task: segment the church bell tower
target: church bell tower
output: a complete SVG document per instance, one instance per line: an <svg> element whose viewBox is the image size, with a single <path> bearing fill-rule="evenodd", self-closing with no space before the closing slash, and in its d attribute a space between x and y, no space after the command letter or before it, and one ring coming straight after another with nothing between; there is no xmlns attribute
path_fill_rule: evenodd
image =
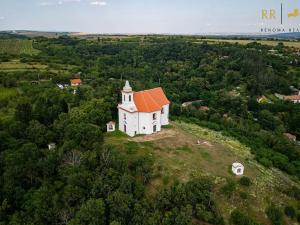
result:
<svg viewBox="0 0 300 225"><path fill-rule="evenodd" d="M124 88L123 86L122 95L122 104L132 104L133 102L133 92L128 80L127 79Z"/></svg>

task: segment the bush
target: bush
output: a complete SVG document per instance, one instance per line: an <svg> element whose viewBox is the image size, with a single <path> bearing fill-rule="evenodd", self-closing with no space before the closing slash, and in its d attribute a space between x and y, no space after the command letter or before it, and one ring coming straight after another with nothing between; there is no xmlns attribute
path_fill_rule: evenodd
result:
<svg viewBox="0 0 300 225"><path fill-rule="evenodd" d="M298 223L300 223L300 213L299 215L298 213L297 218Z"/></svg>
<svg viewBox="0 0 300 225"><path fill-rule="evenodd" d="M241 198L243 199L247 199L248 198L248 194L245 192L241 192L239 193Z"/></svg>
<svg viewBox="0 0 300 225"><path fill-rule="evenodd" d="M239 182L241 185L249 187L251 185L251 181L250 178L246 177L242 177L239 181Z"/></svg>
<svg viewBox="0 0 300 225"><path fill-rule="evenodd" d="M228 179L227 181L227 185L226 183L222 188L222 192L228 197L231 197L233 193L236 189L236 183L232 180Z"/></svg>
<svg viewBox="0 0 300 225"><path fill-rule="evenodd" d="M267 207L266 212L267 215L273 225L282 225L284 224L283 219L283 215L280 209L274 206L274 205L270 205L272 206Z"/></svg>
<svg viewBox="0 0 300 225"><path fill-rule="evenodd" d="M293 219L293 217L294 219L296 215L296 211L293 206L286 206L284 209L284 211L285 215Z"/></svg>
<svg viewBox="0 0 300 225"><path fill-rule="evenodd" d="M259 223L258 223L254 220L248 216L239 211L240 210L235 209L231 214L230 220L231 222L231 224L236 225L259 225Z"/></svg>

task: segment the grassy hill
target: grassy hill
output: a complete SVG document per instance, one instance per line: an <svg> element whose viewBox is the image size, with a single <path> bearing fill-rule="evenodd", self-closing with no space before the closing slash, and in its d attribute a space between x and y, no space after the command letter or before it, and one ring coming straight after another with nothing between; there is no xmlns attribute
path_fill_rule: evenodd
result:
<svg viewBox="0 0 300 225"><path fill-rule="evenodd" d="M38 53L39 52L38 50L33 48L32 41L33 40L14 39L0 39L0 54L2 53L6 53L16 55L24 54L33 55Z"/></svg>
<svg viewBox="0 0 300 225"><path fill-rule="evenodd" d="M291 178L279 171L274 169L267 169L256 162L250 152L250 149L243 145L235 139L223 136L222 134L196 125L182 122L172 122L172 128L165 129L160 133L149 136L142 136L131 138L118 133L108 134L105 139L105 143L109 145L116 145L121 150L127 153L135 152L153 157L154 163L154 174L151 182L147 189L148 195L153 195L161 188L172 184L177 181L185 182L194 177L210 177L215 182L215 190L214 194L219 207L227 222L230 214L235 208L238 208L255 218L263 224L270 224L265 215L265 208L272 202L283 207L290 204L296 206L297 201L283 193L293 187L299 187L299 183L295 182ZM243 163L245 167L245 176L250 178L252 184L248 187L239 184L240 177L234 176L231 171L231 164L236 161ZM235 186L231 193L224 191L229 183ZM286 223L291 224L286 217Z"/></svg>

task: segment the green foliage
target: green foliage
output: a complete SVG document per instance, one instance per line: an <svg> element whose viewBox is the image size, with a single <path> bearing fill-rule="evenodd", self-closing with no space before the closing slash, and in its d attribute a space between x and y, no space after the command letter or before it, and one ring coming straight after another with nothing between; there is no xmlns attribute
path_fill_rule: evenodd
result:
<svg viewBox="0 0 300 225"><path fill-rule="evenodd" d="M249 187L251 185L251 181L250 178L249 178L245 176L244 175L241 179L240 177L239 183L244 186Z"/></svg>
<svg viewBox="0 0 300 225"><path fill-rule="evenodd" d="M283 225L284 223L283 218L283 214L279 208L274 206L275 205L271 205L266 208L266 213L268 217L272 223L274 225Z"/></svg>
<svg viewBox="0 0 300 225"><path fill-rule="evenodd" d="M229 198L231 197L236 190L236 183L235 181L231 179L227 179L227 183L221 188L223 189L221 189L224 194Z"/></svg>
<svg viewBox="0 0 300 225"><path fill-rule="evenodd" d="M168 125L163 125L162 128L165 129L172 129L174 127L170 124Z"/></svg>
<svg viewBox="0 0 300 225"><path fill-rule="evenodd" d="M31 104L27 101L26 102L24 101L25 102L20 102L16 107L15 116L16 120L24 123L28 123L32 118L32 108Z"/></svg>
<svg viewBox="0 0 300 225"><path fill-rule="evenodd" d="M76 214L74 219L69 223L67 224L74 225L104 225L105 223L105 207L104 203L102 199L92 199L88 200L81 206L79 210Z"/></svg>
<svg viewBox="0 0 300 225"><path fill-rule="evenodd" d="M231 213L230 220L231 224L236 225L259 225L259 223L258 223L253 219L247 215L243 213L236 209Z"/></svg>
<svg viewBox="0 0 300 225"><path fill-rule="evenodd" d="M71 124L66 127L65 130L65 139L70 142L73 147L74 144L74 147L77 146L85 150L89 150L94 148L94 147L98 146L102 143L103 139L101 131L100 131L99 127L90 124L82 123L74 123L76 124Z"/></svg>
<svg viewBox="0 0 300 225"><path fill-rule="evenodd" d="M285 215L293 219L294 218L296 217L296 211L293 206L286 206L284 209L284 211Z"/></svg>

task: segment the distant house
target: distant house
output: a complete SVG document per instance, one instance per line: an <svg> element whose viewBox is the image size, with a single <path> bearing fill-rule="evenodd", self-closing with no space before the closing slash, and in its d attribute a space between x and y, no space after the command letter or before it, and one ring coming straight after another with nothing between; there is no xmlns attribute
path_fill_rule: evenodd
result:
<svg viewBox="0 0 300 225"><path fill-rule="evenodd" d="M288 139L295 142L297 141L297 139L295 135L288 133L284 133L284 136Z"/></svg>
<svg viewBox="0 0 300 225"><path fill-rule="evenodd" d="M57 85L60 89L64 89L64 88L63 84L57 84Z"/></svg>
<svg viewBox="0 0 300 225"><path fill-rule="evenodd" d="M31 81L31 85L38 85L39 83L39 81Z"/></svg>
<svg viewBox="0 0 300 225"><path fill-rule="evenodd" d="M289 96L284 96L284 100L293 102L294 103L300 103L300 95L291 95Z"/></svg>
<svg viewBox="0 0 300 225"><path fill-rule="evenodd" d="M113 121L111 121L106 124L107 128L107 132L111 132L115 131L115 122Z"/></svg>
<svg viewBox="0 0 300 225"><path fill-rule="evenodd" d="M300 95L300 90L294 87L295 86L290 86L290 88L293 93L293 95Z"/></svg>
<svg viewBox="0 0 300 225"><path fill-rule="evenodd" d="M266 97L264 96L260 96L262 97L258 97L257 100L258 103L274 103Z"/></svg>
<svg viewBox="0 0 300 225"><path fill-rule="evenodd" d="M81 79L71 79L70 82L71 86L78 86L82 84L82 83Z"/></svg>
<svg viewBox="0 0 300 225"><path fill-rule="evenodd" d="M284 99L284 95L283 95L276 93L274 94L278 99L283 100Z"/></svg>
<svg viewBox="0 0 300 225"><path fill-rule="evenodd" d="M54 150L56 148L56 144L54 143L49 143L48 146L49 151L50 150Z"/></svg>
<svg viewBox="0 0 300 225"><path fill-rule="evenodd" d="M210 108L206 106L202 106L198 109L201 111L206 112L210 110Z"/></svg>
<svg viewBox="0 0 300 225"><path fill-rule="evenodd" d="M232 164L232 171L235 175L239 175L237 176L243 175L244 171L244 167L241 163L237 162L236 162Z"/></svg>
<svg viewBox="0 0 300 225"><path fill-rule="evenodd" d="M191 105L195 103L200 103L204 100L194 100L196 101L191 101L182 103L182 107L186 107Z"/></svg>

